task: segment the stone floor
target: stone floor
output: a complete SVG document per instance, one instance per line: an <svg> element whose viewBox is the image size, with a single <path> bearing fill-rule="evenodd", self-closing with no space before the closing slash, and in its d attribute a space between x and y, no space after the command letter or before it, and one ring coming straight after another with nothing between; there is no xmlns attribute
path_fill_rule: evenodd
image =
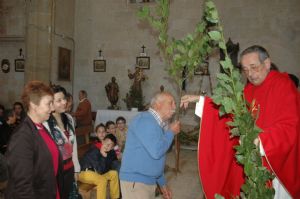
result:
<svg viewBox="0 0 300 199"><path fill-rule="evenodd" d="M169 152L167 155L166 168L165 175L167 183L170 188L172 192L173 199L204 199L204 198L199 180L197 161L197 150L191 150L181 149L180 154L180 172L176 174L174 171L175 163L175 155L174 151ZM91 199L96 199L95 192L92 192ZM160 195L155 198L158 199L163 199Z"/></svg>
<svg viewBox="0 0 300 199"><path fill-rule="evenodd" d="M197 150L189 150L181 149L180 154L180 167L179 165L180 172L176 175L171 169L167 169L165 173L168 185L172 189L173 199L204 199L204 198L199 180L198 170L197 157ZM166 163L167 167L174 167L175 158L175 154L173 151L167 154L167 161Z"/></svg>
<svg viewBox="0 0 300 199"><path fill-rule="evenodd" d="M204 198L199 180L198 170L197 163L197 151L191 150L182 149L180 152L180 173L175 174L173 170L174 166L175 153L172 151L167 154L167 159L166 163L167 167L165 174L167 181L168 185L172 191L173 199L204 199ZM91 199L96 199L95 195L93 192L91 195ZM162 197L158 195L157 199L162 199ZM2 199L1 193L0 195L0 199Z"/></svg>

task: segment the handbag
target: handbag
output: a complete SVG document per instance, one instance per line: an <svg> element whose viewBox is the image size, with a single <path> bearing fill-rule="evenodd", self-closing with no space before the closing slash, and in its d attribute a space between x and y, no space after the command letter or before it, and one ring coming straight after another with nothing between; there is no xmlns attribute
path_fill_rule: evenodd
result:
<svg viewBox="0 0 300 199"><path fill-rule="evenodd" d="M73 184L72 189L69 195L69 198L67 199L82 199L82 197L80 193L79 192L78 186L76 181L74 181Z"/></svg>

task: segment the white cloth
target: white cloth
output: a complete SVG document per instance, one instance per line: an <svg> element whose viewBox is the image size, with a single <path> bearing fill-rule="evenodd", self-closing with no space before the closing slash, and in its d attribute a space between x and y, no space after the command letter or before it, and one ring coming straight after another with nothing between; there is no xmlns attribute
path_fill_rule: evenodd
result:
<svg viewBox="0 0 300 199"><path fill-rule="evenodd" d="M275 177L272 182L272 185L275 190L275 194L274 199L292 199L292 198L288 192L287 192L285 188L278 179L279 178ZM259 146L260 154L261 156L265 156L265 152L262 144L260 140L259 142Z"/></svg>
<svg viewBox="0 0 300 199"><path fill-rule="evenodd" d="M195 114L199 117L201 118L202 117L204 104L205 98L204 96L200 96L199 100L200 101L196 103Z"/></svg>

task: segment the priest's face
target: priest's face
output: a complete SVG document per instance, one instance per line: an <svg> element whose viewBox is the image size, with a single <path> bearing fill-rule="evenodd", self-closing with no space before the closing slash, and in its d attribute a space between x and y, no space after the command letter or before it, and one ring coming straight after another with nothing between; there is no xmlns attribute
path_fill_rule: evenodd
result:
<svg viewBox="0 0 300 199"><path fill-rule="evenodd" d="M259 57L258 53L254 52L253 53L249 53L242 56L241 61L242 68L244 73L249 81L251 83L256 86L261 84L264 81L268 74L270 70L270 60L269 58L265 59L262 63L259 59Z"/></svg>

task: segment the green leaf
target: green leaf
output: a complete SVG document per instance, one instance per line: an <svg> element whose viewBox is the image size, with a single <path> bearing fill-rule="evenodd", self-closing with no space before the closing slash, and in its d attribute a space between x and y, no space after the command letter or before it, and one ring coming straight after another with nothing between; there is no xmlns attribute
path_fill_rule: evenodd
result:
<svg viewBox="0 0 300 199"><path fill-rule="evenodd" d="M207 1L206 4L205 4L208 9L214 9L215 7L214 3L211 1Z"/></svg>
<svg viewBox="0 0 300 199"><path fill-rule="evenodd" d="M223 99L224 98L220 95L213 95L212 98L215 104L220 105Z"/></svg>
<svg viewBox="0 0 300 199"><path fill-rule="evenodd" d="M182 53L182 54L186 53L186 49L184 45L178 45L177 47L178 51Z"/></svg>
<svg viewBox="0 0 300 199"><path fill-rule="evenodd" d="M226 45L224 41L220 41L219 44L219 48L224 49L222 50L226 50Z"/></svg>
<svg viewBox="0 0 300 199"><path fill-rule="evenodd" d="M220 61L221 66L222 64L223 69L226 69L233 68L233 66L230 58L226 57L224 61Z"/></svg>
<svg viewBox="0 0 300 199"><path fill-rule="evenodd" d="M240 132L238 128L232 128L230 131L232 136L235 137L236 136L240 136Z"/></svg>
<svg viewBox="0 0 300 199"><path fill-rule="evenodd" d="M137 14L139 18L144 19L148 16L150 15L150 11L149 7L142 7L138 12Z"/></svg>
<svg viewBox="0 0 300 199"><path fill-rule="evenodd" d="M233 107L234 109L234 104L231 98L227 97L226 96L223 100L222 105L223 103L224 108L226 113L232 113Z"/></svg>
<svg viewBox="0 0 300 199"><path fill-rule="evenodd" d="M217 10L213 10L211 11L210 12L211 17L214 21L218 21L218 14Z"/></svg>
<svg viewBox="0 0 300 199"><path fill-rule="evenodd" d="M225 199L222 195L218 194L213 195L215 196L215 199Z"/></svg>
<svg viewBox="0 0 300 199"><path fill-rule="evenodd" d="M186 60L182 60L180 65L183 67L185 67L187 65L187 61Z"/></svg>
<svg viewBox="0 0 300 199"><path fill-rule="evenodd" d="M188 53L188 57L191 58L192 57L194 53L193 50L189 50Z"/></svg>
<svg viewBox="0 0 300 199"><path fill-rule="evenodd" d="M243 164L244 160L244 157L241 155L236 155L236 158L238 162Z"/></svg>
<svg viewBox="0 0 300 199"><path fill-rule="evenodd" d="M196 31L202 33L203 33L205 29L206 23L202 22L198 24L196 28Z"/></svg>
<svg viewBox="0 0 300 199"><path fill-rule="evenodd" d="M242 93L243 89L244 89L244 85L239 81L237 83L236 81L235 87L236 91L240 93ZM241 96L241 94L238 95Z"/></svg>
<svg viewBox="0 0 300 199"><path fill-rule="evenodd" d="M239 125L240 124L235 121L228 121L226 124L231 127L235 127Z"/></svg>
<svg viewBox="0 0 300 199"><path fill-rule="evenodd" d="M219 41L221 39L221 35L219 31L216 31L215 30L208 32L208 33L211 39L215 41Z"/></svg>
<svg viewBox="0 0 300 199"><path fill-rule="evenodd" d="M218 75L217 73L217 79L219 80L223 80L221 81L227 82L227 83L232 81L229 76L223 73L219 73Z"/></svg>
<svg viewBox="0 0 300 199"><path fill-rule="evenodd" d="M167 53L169 54L173 54L174 49L173 48L172 46L168 46L166 49Z"/></svg>

